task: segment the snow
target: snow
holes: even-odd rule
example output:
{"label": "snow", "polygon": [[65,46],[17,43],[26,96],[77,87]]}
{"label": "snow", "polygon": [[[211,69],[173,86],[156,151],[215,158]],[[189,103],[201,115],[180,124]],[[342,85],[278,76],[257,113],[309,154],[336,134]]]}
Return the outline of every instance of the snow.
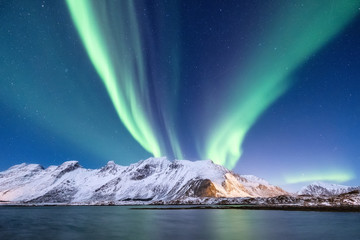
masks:
{"label": "snow", "polygon": [[302,195],[323,196],[331,196],[351,192],[351,191],[359,189],[359,187],[353,187],[335,184],[331,183],[319,182],[315,182],[313,183],[308,185],[302,188],[301,189],[298,193],[298,195]]}
{"label": "snow", "polygon": [[240,176],[246,179],[250,182],[254,183],[258,183],[264,185],[269,185],[269,183],[265,180],[256,176],[252,175],[242,175]]}
{"label": "snow", "polygon": [[215,164],[211,160],[196,161],[180,160],[170,161],[164,157],[160,158],[151,158],[126,166],[121,166],[110,160],[103,168],[91,170],[81,167],[77,161],[68,161],[58,166],[51,166],[45,169],[38,164],[22,164],[14,166],[5,171],[0,173],[0,201],[27,201],[41,203],[45,202],[64,203],[86,203],[120,201],[134,201],[150,199],[154,201],[179,199],[187,197],[194,197],[194,181],[209,179],[216,190],[216,197],[262,197],[288,194],[280,188],[268,184],[265,180],[249,175],[240,176],[219,165]]}

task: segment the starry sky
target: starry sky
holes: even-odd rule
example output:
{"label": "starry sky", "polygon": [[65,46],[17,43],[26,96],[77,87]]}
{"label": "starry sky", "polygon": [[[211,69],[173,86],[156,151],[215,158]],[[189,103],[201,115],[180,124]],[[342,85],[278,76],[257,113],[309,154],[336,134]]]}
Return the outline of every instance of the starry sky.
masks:
{"label": "starry sky", "polygon": [[0,1],[0,84],[0,171],[21,162],[57,165],[68,160],[78,160],[86,168],[99,168],[111,159],[123,166],[151,156],[166,156],[170,159],[210,159],[241,174],[253,174],[264,178],[270,182],[291,189],[315,181],[326,181],[360,186],[360,93],[360,0],[343,1],[329,0],[316,1],[254,0],[175,1],[155,0],[129,1],[101,1],[69,0],[63,1]]}

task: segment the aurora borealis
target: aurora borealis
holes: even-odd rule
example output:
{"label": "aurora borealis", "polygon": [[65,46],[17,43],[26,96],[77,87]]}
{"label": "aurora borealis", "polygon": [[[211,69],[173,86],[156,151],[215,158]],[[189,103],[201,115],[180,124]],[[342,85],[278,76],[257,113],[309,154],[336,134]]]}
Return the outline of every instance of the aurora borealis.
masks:
{"label": "aurora borealis", "polygon": [[[220,113],[220,120],[214,124],[205,149],[207,158],[212,159],[230,168],[235,166],[241,155],[242,151],[241,147],[247,133],[261,113],[289,87],[291,79],[290,74],[300,66],[304,61],[325,44],[353,18],[357,12],[356,7],[356,1],[330,4],[326,5],[320,1],[315,4],[310,4],[305,10],[301,5],[297,6],[286,2],[285,12],[275,10],[278,21],[272,24],[265,24],[268,34],[257,40],[267,46],[272,46],[249,53],[248,62],[245,66],[240,68],[233,78],[234,85],[230,92],[231,102],[225,102]],[[331,10],[331,16],[328,15]]]}
{"label": "aurora borealis", "polygon": [[[5,68],[1,70],[3,90],[0,95],[1,116],[4,132],[0,147],[5,149],[0,158],[4,168],[17,162],[30,161],[44,161],[44,165],[75,158],[96,167],[109,160],[125,165],[150,156],[167,156],[171,159],[210,159],[235,171],[258,175],[278,184],[291,184],[319,180],[342,182],[356,181],[359,171],[360,154],[355,141],[360,136],[359,127],[360,114],[357,106],[360,102],[358,59],[360,37],[356,30],[359,25],[360,0],[343,1],[210,1],[113,1],[67,0],[54,3],[45,1],[23,2],[12,5],[4,4],[1,31],[9,34],[0,38]],[[36,146],[42,145],[48,150],[42,152]]]}
{"label": "aurora borealis", "polygon": [[[107,2],[85,1],[67,1],[70,11],[90,58],[93,63],[105,86],[117,113],[122,122],[134,138],[143,148],[157,157],[166,155],[165,147],[162,137],[156,134],[158,128],[154,118],[151,104],[151,97],[150,84],[146,74],[145,66],[147,66],[143,52],[142,39],[140,39],[140,27],[137,18],[133,1]],[[111,9],[108,13],[107,9]]]}

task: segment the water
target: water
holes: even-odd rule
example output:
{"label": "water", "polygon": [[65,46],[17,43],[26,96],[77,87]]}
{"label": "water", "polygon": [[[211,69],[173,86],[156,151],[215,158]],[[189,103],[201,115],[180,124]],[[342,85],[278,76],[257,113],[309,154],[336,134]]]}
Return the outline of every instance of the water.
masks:
{"label": "water", "polygon": [[0,239],[107,239],[194,239],[307,239],[360,239],[360,213],[316,212],[257,210],[215,209],[203,210],[199,209],[171,210],[134,210],[126,206],[74,206],[40,207],[2,207],[0,209]]}

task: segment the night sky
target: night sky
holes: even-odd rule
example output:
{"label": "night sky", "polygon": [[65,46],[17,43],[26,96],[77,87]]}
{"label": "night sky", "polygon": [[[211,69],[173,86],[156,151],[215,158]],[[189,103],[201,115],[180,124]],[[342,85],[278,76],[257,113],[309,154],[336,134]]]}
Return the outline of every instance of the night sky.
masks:
{"label": "night sky", "polygon": [[112,160],[121,165],[127,165],[152,156],[166,156],[170,159],[210,159],[241,174],[252,174],[289,189],[315,181],[326,181],[350,185],[359,185],[360,165],[360,0],[336,1],[235,0],[131,1],[87,1],[81,0],[55,1],[0,1],[0,171],[22,162],[43,164],[43,166],[58,165],[67,160],[78,160],[83,167],[98,168]]}

